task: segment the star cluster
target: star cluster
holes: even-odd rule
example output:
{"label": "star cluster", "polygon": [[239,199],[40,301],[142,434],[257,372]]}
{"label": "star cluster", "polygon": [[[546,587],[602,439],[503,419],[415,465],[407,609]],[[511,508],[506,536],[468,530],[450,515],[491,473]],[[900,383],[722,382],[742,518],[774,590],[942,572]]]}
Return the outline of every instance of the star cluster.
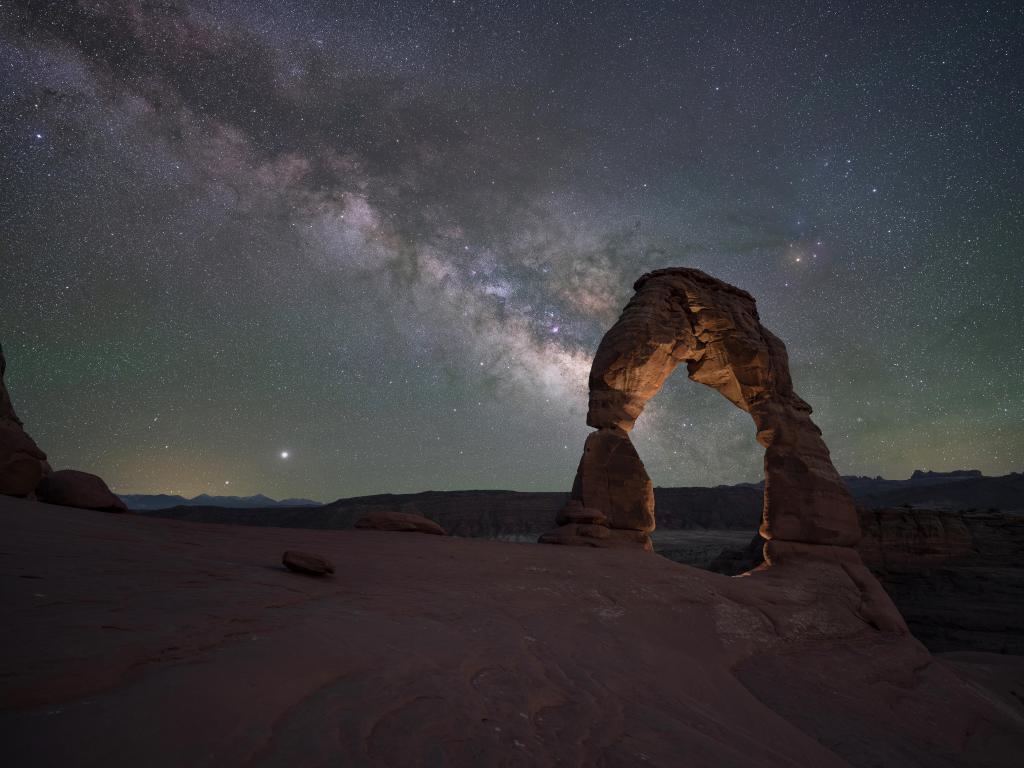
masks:
{"label": "star cluster", "polygon": [[[586,378],[594,348],[645,270],[692,265],[749,290],[758,300],[762,319],[789,347],[796,390],[811,403],[841,473],[905,476],[914,468],[1019,471],[1024,457],[1024,152],[1024,11],[1014,2],[930,3],[927,12],[899,3],[607,2],[244,2],[240,0],[18,0],[0,5],[1,222],[0,337],[9,360],[8,383],[22,419],[56,466],[89,469],[124,491],[254,493],[327,499],[369,493],[461,488],[567,489],[585,436]],[[679,372],[648,408],[634,435],[657,485],[708,485],[759,479],[761,452],[748,417]]]}

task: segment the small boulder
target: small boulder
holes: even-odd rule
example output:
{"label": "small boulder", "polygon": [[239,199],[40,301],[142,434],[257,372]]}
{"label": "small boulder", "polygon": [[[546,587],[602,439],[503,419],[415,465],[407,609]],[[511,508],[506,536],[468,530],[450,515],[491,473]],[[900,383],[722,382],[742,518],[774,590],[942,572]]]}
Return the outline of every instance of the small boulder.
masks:
{"label": "small boulder", "polygon": [[392,531],[419,532],[440,535],[446,535],[446,531],[437,523],[420,515],[411,513],[379,511],[381,512],[372,512],[359,519],[355,524],[355,528]]}
{"label": "small boulder", "polygon": [[293,550],[283,552],[282,563],[289,571],[314,576],[326,576],[334,573],[335,569],[333,563],[326,559],[314,554]]}
{"label": "small boulder", "polygon": [[46,503],[86,509],[122,513],[128,511],[125,503],[112,492],[100,477],[85,472],[74,470],[59,470],[45,476],[36,490],[38,500]]}

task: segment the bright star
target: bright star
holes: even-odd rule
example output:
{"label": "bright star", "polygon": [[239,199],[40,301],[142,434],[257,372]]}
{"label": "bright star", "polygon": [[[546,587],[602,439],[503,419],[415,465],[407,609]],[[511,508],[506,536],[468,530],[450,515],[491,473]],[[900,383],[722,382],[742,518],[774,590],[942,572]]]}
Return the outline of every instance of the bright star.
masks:
{"label": "bright star", "polygon": [[282,459],[286,459],[289,458],[289,451],[283,451],[279,454]]}

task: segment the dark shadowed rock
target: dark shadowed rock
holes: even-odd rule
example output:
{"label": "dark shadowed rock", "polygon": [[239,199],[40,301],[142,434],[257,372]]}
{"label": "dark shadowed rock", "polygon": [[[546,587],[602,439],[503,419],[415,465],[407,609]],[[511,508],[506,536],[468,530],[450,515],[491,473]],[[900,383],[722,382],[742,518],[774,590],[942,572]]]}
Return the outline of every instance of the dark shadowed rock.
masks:
{"label": "dark shadowed rock", "polygon": [[[901,508],[859,510],[863,536],[856,549],[862,561],[883,586],[913,632],[933,652],[976,650],[1024,655],[1024,519],[1024,514],[998,511],[950,511]],[[709,569],[732,575],[747,571],[761,563],[764,540],[756,535],[747,546],[726,549],[709,565]],[[683,563],[688,561],[667,550],[664,554]]]}
{"label": "dark shadowed rock", "polygon": [[334,565],[327,559],[310,553],[293,550],[286,550],[282,556],[282,563],[289,570],[295,572],[313,576],[324,576],[335,573]]}
{"label": "dark shadowed rock", "polygon": [[102,479],[95,475],[77,470],[59,470],[46,476],[36,490],[37,496],[40,501],[52,504],[95,510],[114,512],[126,512],[127,508],[123,501],[110,490]]}
{"label": "dark shadowed rock", "polygon": [[6,361],[0,346],[0,494],[16,496],[26,496],[34,490],[44,475],[46,455],[25,431],[21,421],[17,416],[4,382],[4,376],[6,369]]}
{"label": "dark shadowed rock", "polygon": [[415,514],[399,512],[371,512],[355,522],[355,528],[389,531],[410,532],[416,532],[441,535],[446,535],[445,530],[438,524],[424,517]]}

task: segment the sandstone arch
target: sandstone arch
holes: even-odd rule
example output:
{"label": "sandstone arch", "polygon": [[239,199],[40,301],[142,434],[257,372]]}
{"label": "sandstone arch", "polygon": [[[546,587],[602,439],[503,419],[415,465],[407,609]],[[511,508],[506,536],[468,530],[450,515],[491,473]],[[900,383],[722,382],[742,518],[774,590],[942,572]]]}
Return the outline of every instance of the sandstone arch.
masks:
{"label": "sandstone arch", "polygon": [[598,430],[588,435],[568,505],[558,518],[559,527],[541,537],[542,542],[598,546],[637,545],[650,549],[649,533],[655,528],[653,487],[628,435],[639,415],[677,365],[685,362],[690,379],[713,387],[754,419],[757,440],[765,447],[765,490],[761,533],[768,542],[764,551],[769,562],[795,553],[844,560],[855,558],[852,548],[861,535],[853,502],[833,465],[819,429],[810,418],[811,407],[794,393],[784,343],[760,323],[754,298],[746,292],[695,269],[673,268],[645,274],[634,285],[635,293],[615,325],[605,334],[596,353],[589,379],[590,393],[587,423]]}

